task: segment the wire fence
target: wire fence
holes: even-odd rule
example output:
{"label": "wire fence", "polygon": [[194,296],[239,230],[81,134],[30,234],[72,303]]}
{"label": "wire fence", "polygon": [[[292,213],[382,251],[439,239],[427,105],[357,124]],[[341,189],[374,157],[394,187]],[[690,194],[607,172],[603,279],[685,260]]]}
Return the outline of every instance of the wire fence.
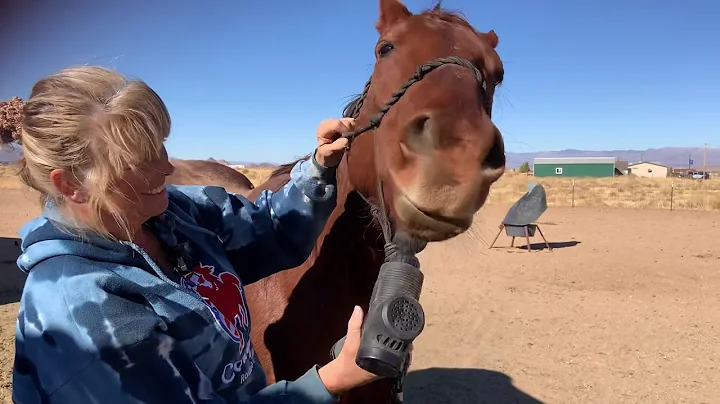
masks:
{"label": "wire fence", "polygon": [[696,180],[676,178],[649,178],[627,177],[601,178],[539,178],[516,174],[500,180],[491,190],[487,203],[513,203],[527,191],[530,182],[544,185],[549,206],[566,207],[603,207],[637,209],[687,210],[720,211],[720,180]]}

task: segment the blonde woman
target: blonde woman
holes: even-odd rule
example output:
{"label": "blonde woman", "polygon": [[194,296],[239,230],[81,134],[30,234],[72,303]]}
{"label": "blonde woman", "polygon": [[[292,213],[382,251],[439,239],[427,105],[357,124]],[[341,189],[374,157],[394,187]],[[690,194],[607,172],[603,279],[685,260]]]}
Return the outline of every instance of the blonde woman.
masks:
{"label": "blonde woman", "polygon": [[[349,322],[348,340],[340,357],[322,368],[312,367],[301,379],[268,385],[249,338],[250,320],[242,285],[304,262],[336,204],[335,169],[348,142],[338,135],[352,129],[354,122],[348,119],[323,121],[317,130],[317,148],[311,160],[298,163],[292,170],[290,182],[276,193],[266,191],[254,202],[216,187],[177,187],[164,184],[172,169],[164,145],[171,126],[167,109],[158,95],[142,81],[127,79],[112,71],[96,67],[78,67],[61,71],[37,82],[25,107],[22,135],[24,158],[20,176],[28,186],[40,192],[45,207],[42,216],[27,223],[21,230],[22,252],[17,265],[28,274],[18,318],[12,395],[15,403],[331,403],[346,390],[367,383],[374,377],[356,366],[353,358],[359,343],[362,311],[357,308]],[[245,250],[254,261],[230,262],[228,250]]]}

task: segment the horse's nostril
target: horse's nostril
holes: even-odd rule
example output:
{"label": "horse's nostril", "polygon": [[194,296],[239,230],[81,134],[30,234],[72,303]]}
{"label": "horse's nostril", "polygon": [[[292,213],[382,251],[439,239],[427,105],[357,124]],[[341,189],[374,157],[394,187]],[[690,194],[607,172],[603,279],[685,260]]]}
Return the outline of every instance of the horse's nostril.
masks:
{"label": "horse's nostril", "polygon": [[408,126],[408,130],[411,135],[415,137],[423,137],[429,133],[430,127],[430,117],[423,114],[413,119]]}
{"label": "horse's nostril", "polygon": [[416,133],[423,133],[426,129],[426,127],[429,123],[430,117],[426,115],[420,115],[412,120],[410,124],[410,130]]}
{"label": "horse's nostril", "polygon": [[504,150],[504,143],[500,134],[496,134],[493,144],[482,163],[482,168],[487,169],[495,169],[493,170],[504,168],[506,164],[506,158]]}
{"label": "horse's nostril", "polygon": [[421,114],[411,120],[406,128],[406,134],[403,141],[407,146],[415,152],[419,152],[425,149],[433,143],[431,137],[431,120],[429,115]]}

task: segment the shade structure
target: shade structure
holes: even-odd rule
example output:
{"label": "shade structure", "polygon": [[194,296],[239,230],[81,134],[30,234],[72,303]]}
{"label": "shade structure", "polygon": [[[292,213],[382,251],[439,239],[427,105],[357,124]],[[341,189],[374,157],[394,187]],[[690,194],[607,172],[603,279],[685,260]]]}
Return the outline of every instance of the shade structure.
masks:
{"label": "shade structure", "polygon": [[520,198],[508,211],[502,223],[508,226],[525,226],[533,223],[539,219],[542,214],[546,211],[547,205],[546,194],[544,188],[541,184],[534,184],[529,191]]}

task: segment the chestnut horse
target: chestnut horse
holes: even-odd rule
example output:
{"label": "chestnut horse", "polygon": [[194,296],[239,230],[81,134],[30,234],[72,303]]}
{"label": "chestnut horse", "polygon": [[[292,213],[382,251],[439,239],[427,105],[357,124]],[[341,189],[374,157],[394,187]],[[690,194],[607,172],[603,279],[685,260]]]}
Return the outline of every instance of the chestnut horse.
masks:
{"label": "chestnut horse", "polygon": [[255,187],[252,183],[246,176],[234,169],[226,165],[214,161],[204,160],[195,160],[174,159],[170,160],[175,167],[175,171],[167,178],[167,183],[177,185],[209,185],[220,186],[231,192],[246,196]]}
{"label": "chestnut horse", "polygon": [[[382,194],[393,229],[425,241],[443,241],[463,233],[471,226],[474,215],[486,201],[490,186],[504,173],[505,159],[502,136],[490,119],[494,90],[503,78],[503,65],[495,49],[499,40],[494,32],[479,33],[462,17],[437,8],[413,15],[397,0],[379,0],[379,19],[376,25],[380,38],[375,49],[377,61],[363,96],[346,107],[345,116],[356,115],[358,127],[364,127],[422,65],[439,58],[456,57],[472,62],[472,69],[447,63],[436,68],[414,84],[390,107],[379,126],[357,137],[338,168],[337,205],[310,256],[302,266],[282,272],[247,286],[246,292],[253,321],[252,339],[269,381],[296,379],[314,364],[323,365],[329,362],[332,345],[346,333],[347,323],[354,305],[360,305],[366,311],[383,258],[383,238],[363,196],[377,203],[379,194],[378,181],[382,181]],[[392,380],[383,379],[349,392],[342,400],[346,403],[392,403]],[[290,163],[277,169],[268,181],[251,191],[249,197],[254,200],[263,189],[277,190],[289,181]],[[483,76],[481,85],[473,71]]]}

